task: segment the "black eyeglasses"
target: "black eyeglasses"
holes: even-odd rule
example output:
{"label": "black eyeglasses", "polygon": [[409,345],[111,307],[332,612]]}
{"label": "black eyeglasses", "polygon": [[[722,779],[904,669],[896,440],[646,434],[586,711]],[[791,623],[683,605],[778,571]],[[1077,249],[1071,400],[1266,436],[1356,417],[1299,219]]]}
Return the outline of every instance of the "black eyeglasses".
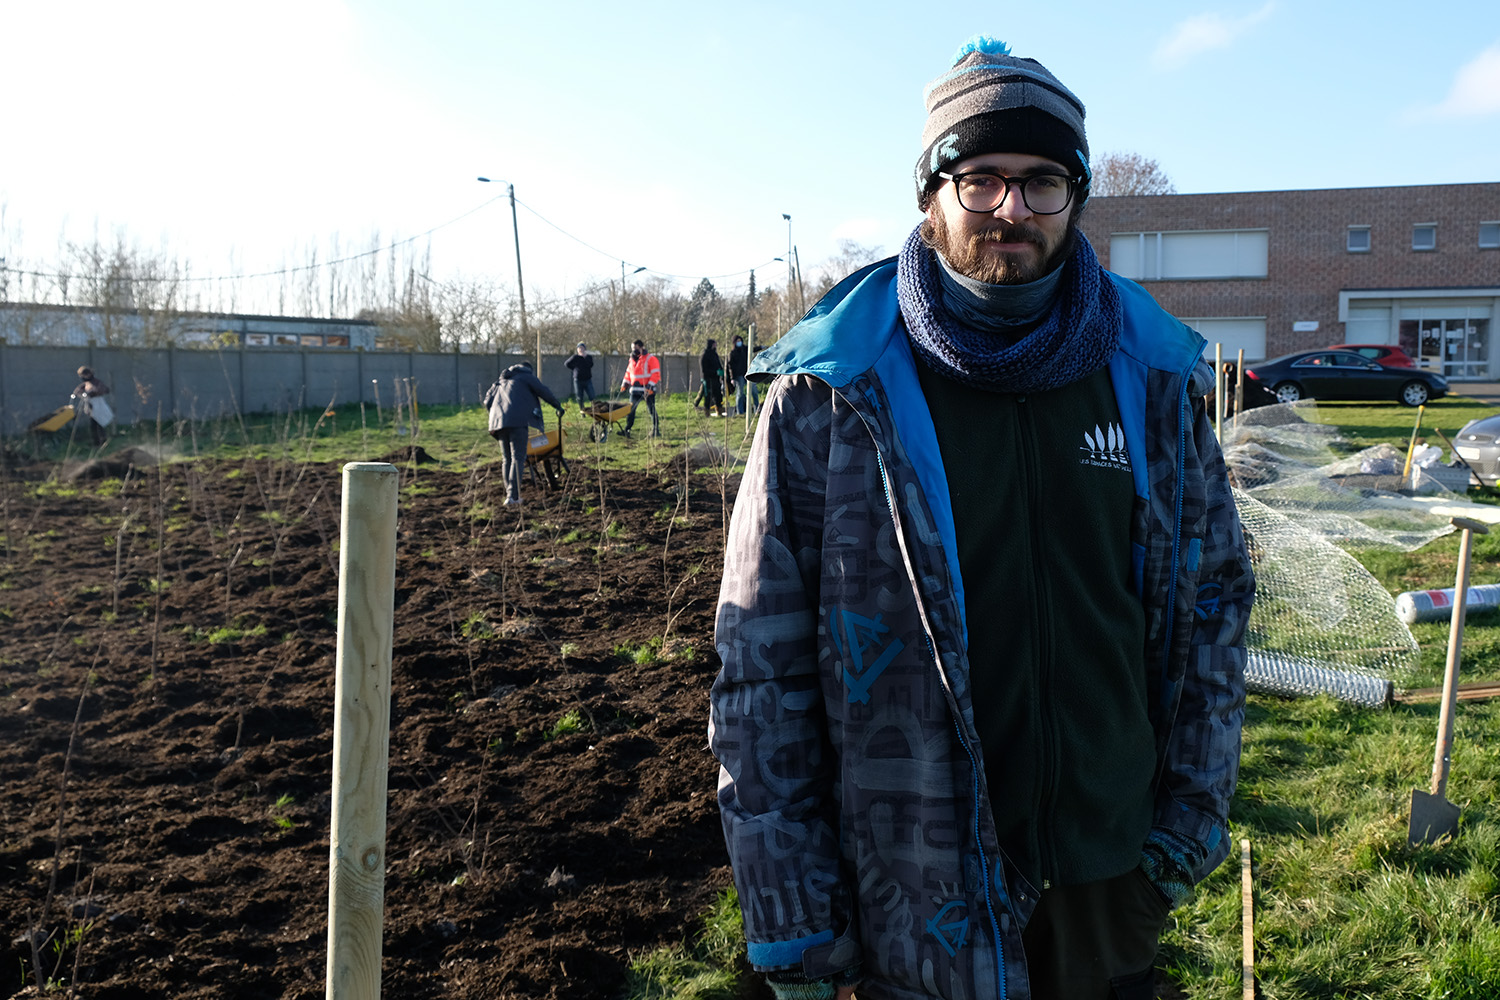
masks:
{"label": "black eyeglasses", "polygon": [[1023,204],[1036,215],[1053,215],[1063,212],[1071,201],[1076,184],[1082,179],[1058,174],[1035,174],[1020,178],[1009,178],[992,171],[975,171],[956,174],[950,174],[939,171],[938,176],[953,182],[960,206],[973,213],[991,213],[1005,202],[1013,185],[1019,188]]}

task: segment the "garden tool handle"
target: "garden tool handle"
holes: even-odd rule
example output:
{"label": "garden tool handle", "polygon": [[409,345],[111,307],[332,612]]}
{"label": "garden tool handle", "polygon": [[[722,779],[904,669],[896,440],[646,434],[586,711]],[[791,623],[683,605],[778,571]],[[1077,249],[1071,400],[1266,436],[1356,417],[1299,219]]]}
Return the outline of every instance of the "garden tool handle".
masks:
{"label": "garden tool handle", "polygon": [[1488,534],[1488,525],[1465,517],[1453,517],[1450,522],[1462,531],[1456,574],[1454,597],[1439,723],[1430,794],[1440,798],[1444,797],[1451,761],[1453,717],[1456,706],[1458,669],[1460,663],[1472,540],[1474,533]]}

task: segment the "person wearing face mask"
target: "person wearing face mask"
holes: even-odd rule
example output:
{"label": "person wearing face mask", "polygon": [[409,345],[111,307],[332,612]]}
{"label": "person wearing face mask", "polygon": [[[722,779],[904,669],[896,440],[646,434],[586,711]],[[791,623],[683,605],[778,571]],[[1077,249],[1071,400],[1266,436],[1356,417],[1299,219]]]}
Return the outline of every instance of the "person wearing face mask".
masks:
{"label": "person wearing face mask", "polygon": [[729,377],[736,395],[736,412],[742,416],[746,411],[746,393],[748,365],[748,351],[744,337],[735,335],[729,357]]}
{"label": "person wearing face mask", "polygon": [[717,340],[709,339],[700,358],[700,367],[702,379],[702,401],[705,415],[725,416],[723,392],[724,388],[724,372],[723,363],[717,351]]}
{"label": "person wearing face mask", "polygon": [[652,437],[660,437],[659,417],[657,413],[655,395],[661,379],[660,360],[647,351],[643,341],[638,339],[634,342],[631,355],[621,386],[621,390],[628,390],[631,402],[625,425],[621,432],[622,436],[629,438],[635,421],[637,407],[644,401],[650,414],[652,423]]}

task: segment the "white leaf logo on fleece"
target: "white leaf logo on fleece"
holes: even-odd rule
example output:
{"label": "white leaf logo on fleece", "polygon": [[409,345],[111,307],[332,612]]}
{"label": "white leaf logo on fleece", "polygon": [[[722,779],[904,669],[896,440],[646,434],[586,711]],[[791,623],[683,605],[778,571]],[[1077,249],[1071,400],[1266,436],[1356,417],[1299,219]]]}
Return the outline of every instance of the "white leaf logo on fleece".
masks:
{"label": "white leaf logo on fleece", "polygon": [[1084,443],[1081,449],[1084,453],[1082,460],[1084,464],[1105,468],[1129,470],[1129,459],[1123,430],[1118,423],[1109,423],[1105,429],[1096,424],[1091,432],[1085,431],[1083,435]]}

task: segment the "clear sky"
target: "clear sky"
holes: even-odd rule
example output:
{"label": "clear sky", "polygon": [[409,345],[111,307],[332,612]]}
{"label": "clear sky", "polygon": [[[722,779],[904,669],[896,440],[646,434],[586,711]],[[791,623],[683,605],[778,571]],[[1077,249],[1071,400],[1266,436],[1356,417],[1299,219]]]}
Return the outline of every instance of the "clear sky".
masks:
{"label": "clear sky", "polygon": [[513,287],[516,267],[506,185],[477,183],[479,174],[515,184],[527,302],[567,296],[636,268],[690,284],[707,275],[723,291],[742,288],[753,267],[762,286],[783,282],[789,225],[806,276],[836,252],[843,237],[893,253],[918,220],[911,180],[925,114],[920,93],[970,34],[985,33],[1044,63],[1086,103],[1092,151],[1131,151],[1157,160],[1183,193],[1500,180],[1500,2],[1455,0],[1425,5],[1387,0],[1192,0],[931,4],[866,1],[738,3],[541,0],[271,0],[234,4],[201,0],[0,0],[0,92],[4,97],[0,190],[0,255],[22,266],[57,262],[62,241],[127,240],[191,263],[197,276],[261,272],[426,234],[433,278],[488,276]]}

